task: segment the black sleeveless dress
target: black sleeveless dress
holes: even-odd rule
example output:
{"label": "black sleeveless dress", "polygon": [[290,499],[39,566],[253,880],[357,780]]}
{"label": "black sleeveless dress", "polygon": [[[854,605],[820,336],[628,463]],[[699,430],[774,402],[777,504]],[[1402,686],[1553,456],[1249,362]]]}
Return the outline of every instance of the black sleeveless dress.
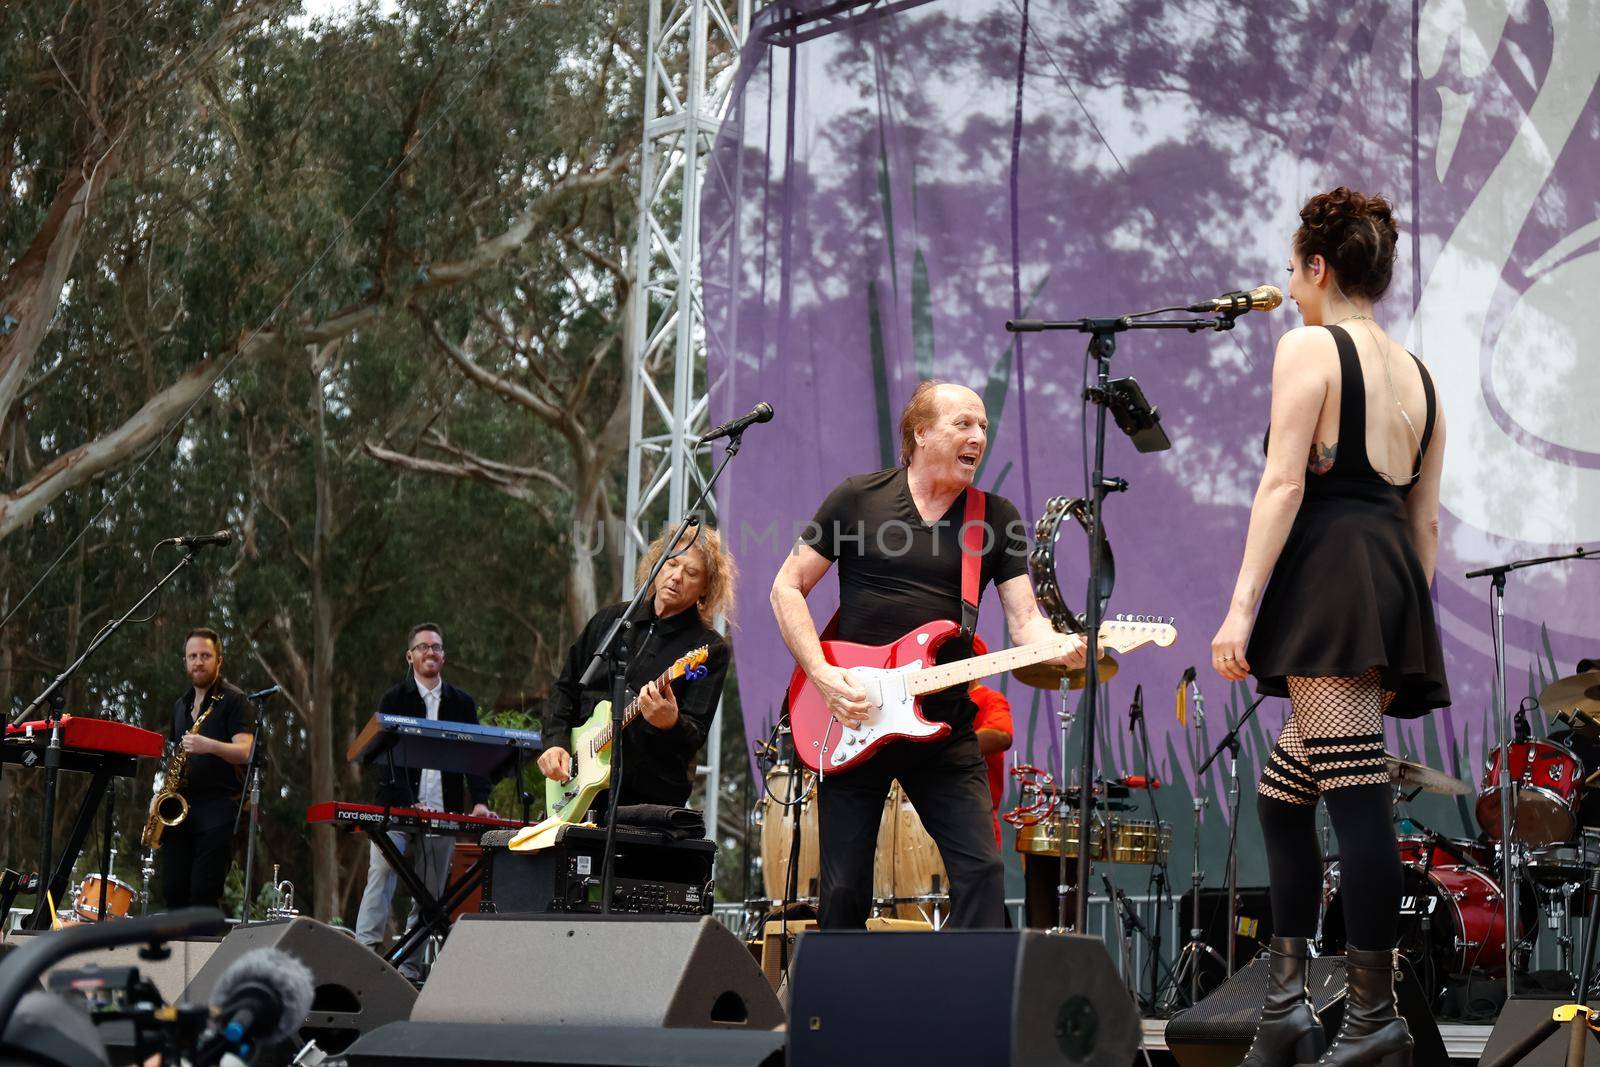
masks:
{"label": "black sleeveless dress", "polygon": [[[1264,593],[1246,655],[1260,695],[1287,696],[1286,676],[1354,677],[1377,667],[1385,690],[1396,694],[1385,714],[1410,719],[1451,703],[1427,577],[1410,539],[1404,501],[1414,483],[1391,485],[1371,466],[1366,449],[1366,412],[1364,380],[1354,344],[1345,329],[1328,325],[1338,351],[1342,382],[1337,452],[1333,467],[1326,474],[1307,473],[1301,507]],[[1430,442],[1436,416],[1435,390],[1427,369],[1417,360],[1426,399],[1426,417],[1416,469]]]}

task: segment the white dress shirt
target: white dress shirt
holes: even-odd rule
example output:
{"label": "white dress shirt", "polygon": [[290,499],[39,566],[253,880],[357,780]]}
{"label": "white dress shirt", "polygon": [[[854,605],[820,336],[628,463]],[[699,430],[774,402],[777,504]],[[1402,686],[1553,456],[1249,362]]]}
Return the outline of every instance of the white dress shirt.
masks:
{"label": "white dress shirt", "polygon": [[[444,811],[444,803],[442,791],[442,773],[436,769],[425,769],[421,771],[418,793],[417,805],[420,809]],[[430,720],[438,720],[442,692],[442,678],[433,689],[426,688],[421,681],[413,677],[423,701],[426,717]]]}

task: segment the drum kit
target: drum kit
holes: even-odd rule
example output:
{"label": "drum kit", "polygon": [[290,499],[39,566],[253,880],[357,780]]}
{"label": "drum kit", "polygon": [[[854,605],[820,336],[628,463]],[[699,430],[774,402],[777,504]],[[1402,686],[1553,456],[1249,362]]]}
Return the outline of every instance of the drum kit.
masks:
{"label": "drum kit", "polygon": [[[1558,932],[1560,971],[1573,973],[1573,921],[1589,907],[1586,883],[1600,856],[1600,671],[1589,671],[1553,682],[1542,691],[1537,701],[1571,728],[1548,739],[1530,737],[1519,712],[1518,738],[1509,744],[1510,779],[1503,773],[1500,749],[1490,753],[1478,788],[1415,763],[1390,757],[1391,776],[1407,800],[1421,792],[1477,796],[1474,810],[1483,834],[1476,840],[1449,838],[1430,831],[1398,838],[1404,871],[1399,950],[1410,960],[1426,992],[1435,1003],[1451,979],[1492,979],[1527,973],[1542,914],[1547,926]],[[1319,940],[1322,953],[1338,952],[1345,946],[1338,861],[1333,857],[1325,868],[1323,922]],[[1507,939],[1507,901],[1501,864],[1508,848],[1518,891],[1514,937]],[[1501,815],[1500,793],[1511,785],[1511,833],[1508,840]]]}

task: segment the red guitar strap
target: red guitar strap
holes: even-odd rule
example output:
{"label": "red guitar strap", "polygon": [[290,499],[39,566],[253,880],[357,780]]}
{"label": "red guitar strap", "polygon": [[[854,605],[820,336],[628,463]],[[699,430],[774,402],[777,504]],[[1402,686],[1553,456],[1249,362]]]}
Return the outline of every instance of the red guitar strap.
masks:
{"label": "red guitar strap", "polygon": [[981,567],[985,536],[986,494],[972,486],[966,491],[964,515],[961,531],[962,565],[962,584],[961,593],[962,607],[961,630],[963,636],[969,638],[975,635],[980,593]]}

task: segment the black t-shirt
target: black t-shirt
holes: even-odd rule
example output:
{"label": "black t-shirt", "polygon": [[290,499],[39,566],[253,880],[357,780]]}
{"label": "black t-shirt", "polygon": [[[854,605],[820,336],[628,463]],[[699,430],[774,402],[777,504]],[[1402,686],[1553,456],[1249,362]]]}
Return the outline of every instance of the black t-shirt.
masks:
{"label": "black t-shirt", "polygon": [[[626,727],[623,735],[623,804],[648,803],[682,806],[690,797],[698,753],[706,743],[731,660],[730,646],[722,636],[705,625],[692,607],[664,619],[657,618],[649,601],[635,623],[633,656],[626,677],[630,698],[670,667],[677,659],[703,644],[710,647],[705,676],[696,680],[678,679],[671,685],[680,710],[676,726],[663,732],[641,716]],[[571,750],[573,729],[586,723],[599,701],[609,699],[610,676],[602,676],[600,688],[585,689],[579,684],[597,648],[628,605],[614,604],[596,612],[572,646],[547,703],[542,723],[543,745]]]}
{"label": "black t-shirt", "polygon": [[[960,534],[965,515],[965,496],[959,496],[944,515],[931,525],[923,520],[911,495],[906,468],[896,468],[848,478],[828,495],[800,540],[838,566],[840,598],[837,638],[875,646],[893,642],[920,625],[939,619],[961,620],[962,557]],[[1016,507],[1002,496],[988,493],[978,595],[992,582],[998,584],[1027,573],[1028,533]],[[958,723],[969,721],[974,709],[959,688],[927,696],[923,710],[931,718]],[[963,642],[949,642],[938,659],[946,662],[970,653]]]}
{"label": "black t-shirt", "polygon": [[[229,819],[243,791],[245,764],[232,764],[218,756],[191,754],[188,759],[183,794],[191,806],[189,821],[196,823],[193,829],[202,829],[198,822],[219,820],[225,811]],[[199,732],[203,736],[230,744],[236,734],[256,732],[255,712],[242,691],[228,682],[219,680],[220,691]],[[173,703],[173,721],[168,740],[174,742],[190,729],[193,722],[194,692],[191,687]]]}

